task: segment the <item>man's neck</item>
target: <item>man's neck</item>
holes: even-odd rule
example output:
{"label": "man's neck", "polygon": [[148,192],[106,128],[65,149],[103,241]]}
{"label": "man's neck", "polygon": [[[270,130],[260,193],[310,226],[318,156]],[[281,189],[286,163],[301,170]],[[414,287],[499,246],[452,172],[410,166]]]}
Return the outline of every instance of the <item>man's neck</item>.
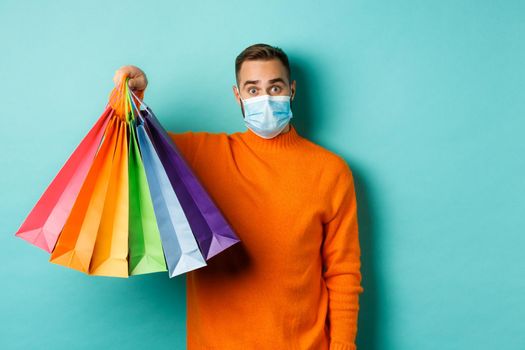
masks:
{"label": "man's neck", "polygon": [[280,134],[283,134],[289,132],[290,128],[290,125],[289,122]]}

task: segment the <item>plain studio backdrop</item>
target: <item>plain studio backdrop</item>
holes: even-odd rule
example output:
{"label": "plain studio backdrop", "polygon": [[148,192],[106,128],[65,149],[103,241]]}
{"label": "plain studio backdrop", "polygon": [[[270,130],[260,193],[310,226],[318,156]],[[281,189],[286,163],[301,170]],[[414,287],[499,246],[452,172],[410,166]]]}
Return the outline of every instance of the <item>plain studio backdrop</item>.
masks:
{"label": "plain studio backdrop", "polygon": [[364,292],[360,299],[358,348],[366,350],[525,349],[525,1],[436,1],[191,1],[0,1],[0,32],[1,160],[0,349],[185,349],[185,276],[169,279],[166,272],[125,279],[94,277],[48,262],[48,254],[13,235],[59,169],[104,109],[116,68],[131,63],[144,69],[150,79],[145,99],[169,131],[188,131],[232,132],[245,130],[240,110],[232,95],[235,56],[247,46],[261,42],[279,46],[289,54],[297,87],[293,120],[300,134],[343,156],[354,172],[358,202]]}

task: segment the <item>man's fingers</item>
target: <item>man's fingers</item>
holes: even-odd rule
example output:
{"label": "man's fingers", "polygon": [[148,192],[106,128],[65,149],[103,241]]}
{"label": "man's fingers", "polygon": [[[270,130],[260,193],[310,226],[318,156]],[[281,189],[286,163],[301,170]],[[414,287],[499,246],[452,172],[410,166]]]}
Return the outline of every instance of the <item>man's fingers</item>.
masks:
{"label": "man's fingers", "polygon": [[144,90],[146,87],[146,80],[144,75],[141,75],[137,77],[129,80],[128,82],[128,86],[133,90]]}
{"label": "man's fingers", "polygon": [[144,72],[135,66],[129,65],[128,66],[124,66],[120,68],[116,71],[113,79],[115,84],[119,84],[120,81],[126,77],[129,77],[128,84],[129,87],[134,90],[144,90],[147,85],[147,80],[145,76]]}
{"label": "man's fingers", "polygon": [[129,74],[126,69],[122,68],[115,72],[114,79],[113,77],[114,82],[116,85],[120,83],[122,79],[126,76],[129,76]]}
{"label": "man's fingers", "polygon": [[119,81],[120,83],[121,78],[121,74],[120,70],[117,70],[114,75],[113,80],[115,85],[118,85]]}
{"label": "man's fingers", "polygon": [[136,79],[130,79],[128,82],[129,89],[130,87],[132,90],[136,90],[140,85],[140,83],[136,81],[138,80]]}

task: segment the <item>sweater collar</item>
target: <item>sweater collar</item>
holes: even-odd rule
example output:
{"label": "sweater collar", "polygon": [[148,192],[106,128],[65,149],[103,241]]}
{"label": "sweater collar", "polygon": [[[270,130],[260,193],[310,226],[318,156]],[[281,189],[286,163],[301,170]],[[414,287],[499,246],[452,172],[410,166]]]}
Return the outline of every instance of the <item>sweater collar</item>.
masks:
{"label": "sweater collar", "polygon": [[243,141],[252,148],[255,149],[267,151],[274,151],[288,149],[293,148],[300,140],[302,138],[298,133],[295,127],[290,122],[289,127],[290,127],[288,132],[279,134],[273,138],[269,139],[265,139],[261,137],[254,133],[251,129],[247,128],[247,130],[240,135]]}

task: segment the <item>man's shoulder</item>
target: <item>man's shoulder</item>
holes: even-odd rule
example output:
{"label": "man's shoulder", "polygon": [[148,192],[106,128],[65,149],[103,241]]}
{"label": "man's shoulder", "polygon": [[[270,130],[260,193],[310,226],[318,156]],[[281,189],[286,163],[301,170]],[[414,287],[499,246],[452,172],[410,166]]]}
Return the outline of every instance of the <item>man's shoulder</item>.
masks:
{"label": "man's shoulder", "polygon": [[350,167],[345,159],[342,154],[337,151],[328,148],[308,139],[304,138],[303,137],[305,146],[309,149],[306,153],[310,155],[316,159],[323,168],[327,170],[331,170],[336,172],[347,171],[351,171]]}
{"label": "man's shoulder", "polygon": [[193,142],[191,143],[199,142],[203,142],[225,140],[229,137],[227,133],[223,132],[216,133],[204,131],[187,131],[181,132],[167,131],[168,135],[176,142]]}
{"label": "man's shoulder", "polygon": [[227,134],[223,132],[219,133],[215,133],[204,131],[188,131],[180,132],[168,131],[168,134],[176,146],[187,159],[192,162],[198,154],[210,154],[226,147],[228,141]]}

